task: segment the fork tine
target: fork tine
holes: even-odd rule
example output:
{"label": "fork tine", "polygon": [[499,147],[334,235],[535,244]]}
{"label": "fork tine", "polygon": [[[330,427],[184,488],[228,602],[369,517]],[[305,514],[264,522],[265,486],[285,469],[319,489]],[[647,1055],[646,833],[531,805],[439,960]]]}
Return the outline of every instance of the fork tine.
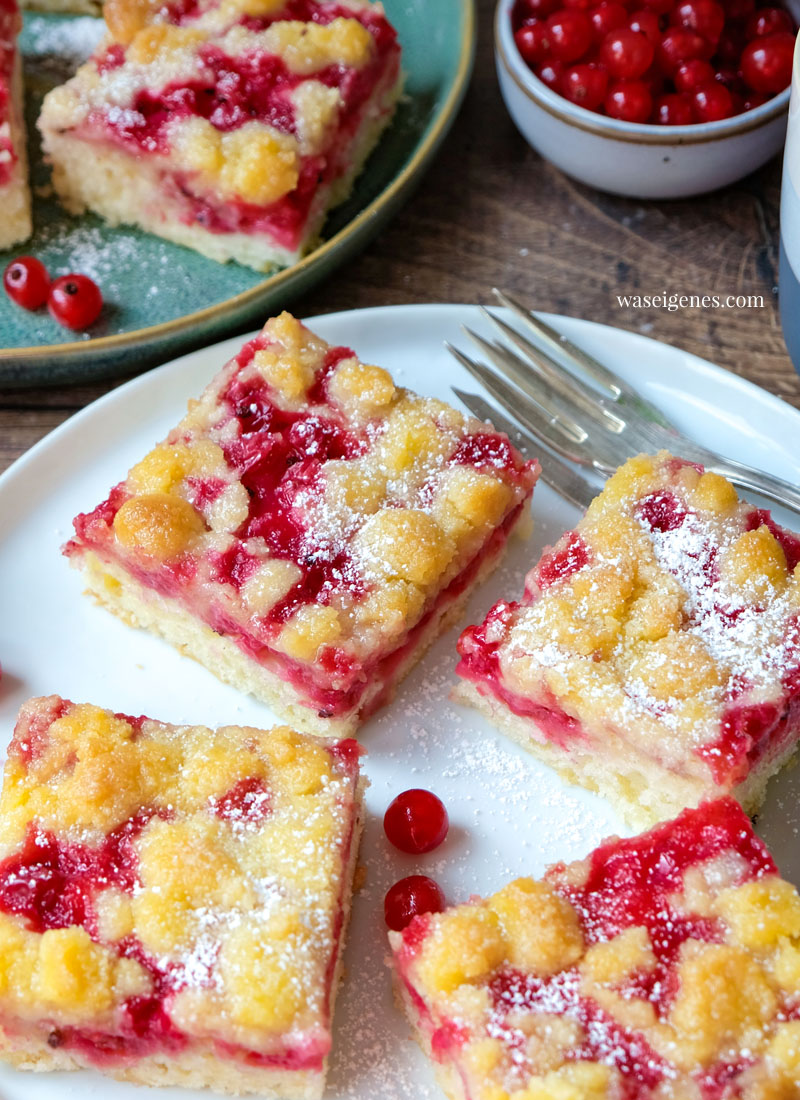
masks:
{"label": "fork tine", "polygon": [[608,475],[616,468],[619,460],[609,456],[593,446],[588,450],[584,445],[588,440],[588,435],[580,428],[580,438],[574,438],[565,432],[563,425],[533,403],[525,400],[518,391],[502,378],[492,372],[486,365],[472,359],[446,341],[445,347],[483,387],[496,402],[531,436],[562,457],[580,466],[591,468],[603,475]]}
{"label": "fork tine", "polygon": [[[520,447],[524,454],[529,453],[544,460],[541,475],[542,479],[556,490],[558,494],[583,511],[587,509],[600,490],[583,473],[564,462],[550,446],[542,442],[541,438],[505,417],[498,409],[474,394],[467,393],[453,385],[452,391],[472,414],[483,420],[491,422],[495,428],[503,432]],[[531,452],[531,445],[535,445],[537,451]]]}
{"label": "fork tine", "polygon": [[493,363],[514,383],[516,390],[482,363],[472,360],[467,364],[468,357],[459,352],[457,358],[485,385],[490,384],[503,393],[495,398],[511,410],[520,406],[524,396],[534,405],[537,412],[545,416],[550,426],[558,429],[568,438],[577,443],[583,443],[588,437],[586,430],[570,417],[564,414],[555,402],[548,403],[549,394],[545,395],[533,386],[509,350],[487,341],[466,327],[467,334]]}
{"label": "fork tine", "polygon": [[607,396],[616,402],[624,402],[642,417],[674,433],[674,426],[660,409],[645,398],[640,393],[607,367],[525,308],[518,300],[498,288],[493,288],[493,293],[500,304],[509,308],[537,338],[548,347],[554,358],[568,370],[584,371],[605,391]]}
{"label": "fork tine", "polygon": [[526,359],[524,367],[533,369],[548,383],[554,392],[568,403],[578,407],[596,422],[601,422],[607,430],[620,434],[626,427],[626,422],[606,405],[604,399],[593,391],[589,391],[582,385],[553,358],[546,352],[537,347],[516,329],[484,307],[480,307],[481,311],[506,338],[521,350]]}
{"label": "fork tine", "polygon": [[[488,367],[470,358],[449,343],[445,343],[445,347],[504,409],[513,415],[516,421],[536,438],[542,437],[549,441],[549,445],[576,463],[583,464],[587,461],[576,449],[570,449],[566,440],[578,446],[589,437],[579,428],[581,435],[574,437],[566,434],[562,426],[558,424],[545,412],[539,410],[531,404],[521,404],[519,393],[508,383],[491,372]],[[554,426],[567,438],[560,444],[554,437]]]}
{"label": "fork tine", "polygon": [[496,287],[491,290],[499,303],[513,312],[549,349],[552,353],[563,361],[566,358],[573,360],[574,364],[585,371],[605,390],[608,397],[616,401],[622,395],[622,389],[618,380],[609,369],[547,324],[536,317],[515,298],[506,292]]}
{"label": "fork tine", "polygon": [[546,379],[538,379],[535,384],[530,374],[530,367],[511,350],[502,344],[486,340],[478,333],[464,326],[463,330],[471,340],[483,353],[509,380],[523,394],[515,393],[517,403],[524,396],[535,403],[550,418],[550,422],[558,426],[577,442],[582,443],[589,435],[570,414],[570,410],[566,401],[547,383]]}

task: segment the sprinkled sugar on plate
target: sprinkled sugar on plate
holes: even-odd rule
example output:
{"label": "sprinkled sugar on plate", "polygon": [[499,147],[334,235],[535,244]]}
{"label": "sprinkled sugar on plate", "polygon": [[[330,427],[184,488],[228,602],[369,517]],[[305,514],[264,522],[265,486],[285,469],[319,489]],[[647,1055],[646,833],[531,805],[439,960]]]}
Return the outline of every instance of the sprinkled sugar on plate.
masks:
{"label": "sprinkled sugar on plate", "polygon": [[[362,857],[367,869],[365,886],[356,897],[337,1015],[327,1097],[333,1100],[438,1100],[441,1095],[394,1002],[385,961],[388,951],[382,912],[384,891],[396,880],[413,872],[434,876],[442,885],[450,902],[463,901],[472,893],[488,895],[519,874],[540,877],[549,862],[582,858],[607,834],[627,831],[608,802],[560,783],[555,774],[492,730],[477,714],[448,701],[456,660],[455,643],[461,626],[478,621],[501,595],[522,588],[524,574],[543,549],[576,523],[577,513],[541,482],[534,494],[535,535],[511,548],[505,563],[472,600],[461,624],[442,638],[404,684],[393,705],[363,726],[360,737],[368,752],[362,763],[370,782]],[[114,473],[122,474],[179,419],[186,403],[242,344],[241,337],[177,361],[114,392],[55,432],[0,479],[0,506],[6,522],[0,556],[4,598],[0,629],[0,718],[6,744],[16,712],[26,697],[55,692],[129,713],[153,713],[167,721],[272,725],[275,719],[267,708],[216,681],[212,675],[154,638],[131,630],[82,597],[80,583],[60,554],[73,515],[105,492]],[[636,335],[557,317],[552,323],[638,385],[690,434],[783,476],[800,478],[795,446],[800,415],[776,398],[696,358]],[[353,347],[365,360],[387,367],[399,382],[427,395],[449,400],[451,383],[470,390],[468,379],[442,348],[443,339],[457,340],[462,322],[487,332],[475,308],[460,306],[408,306],[330,315],[307,322],[326,340]],[[406,856],[391,847],[383,832],[382,815],[393,797],[410,786],[432,789],[446,804],[451,826],[444,844],[425,857]],[[758,826],[785,877],[800,882],[798,847],[800,772],[794,769],[775,780]],[[120,1100],[141,1094],[88,1073],[68,1076],[25,1075],[1,1070],[0,1092],[8,1100],[54,1100],[78,1095],[87,1100]],[[790,516],[775,516],[790,527]]]}
{"label": "sprinkled sugar on plate", "polygon": [[209,342],[248,324],[255,325],[358,251],[398,208],[439,147],[457,112],[471,72],[475,30],[472,6],[459,0],[440,0],[435,6],[422,0],[384,0],[386,14],[398,32],[405,75],[404,93],[393,121],[359,177],[349,199],[333,211],[323,227],[322,243],[301,261],[268,277],[234,263],[223,264],[129,227],[110,228],[94,215],[68,216],[51,194],[48,171],[42,162],[36,120],[44,93],[66,80],[91,51],[104,30],[101,19],[28,13],[21,41],[25,64],[27,120],[34,192],[34,237],[12,253],[0,253],[0,269],[23,251],[41,259],[55,277],[71,271],[85,272],[99,283],[106,304],[99,320],[86,333],[67,333],[43,311],[29,314],[0,297],[0,382],[7,385],[53,384],[140,370],[196,345]]}

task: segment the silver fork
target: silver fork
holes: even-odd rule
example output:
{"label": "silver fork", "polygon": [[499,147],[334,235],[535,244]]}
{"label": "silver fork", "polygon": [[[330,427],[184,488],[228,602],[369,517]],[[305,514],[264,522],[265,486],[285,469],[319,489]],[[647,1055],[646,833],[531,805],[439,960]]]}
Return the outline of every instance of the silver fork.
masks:
{"label": "silver fork", "polygon": [[[516,422],[499,423],[496,411],[476,396],[455,391],[475,415],[491,419],[504,430],[511,428],[546,448],[550,464],[557,456],[606,478],[630,456],[664,449],[722,475],[742,489],[751,491],[800,514],[800,490],[788,481],[723,456],[687,437],[657,408],[620,377],[534,315],[510,295],[494,289],[495,298],[523,323],[524,333],[484,308],[483,313],[500,332],[505,341],[490,341],[468,328],[464,329],[495,369],[448,344],[447,348]],[[570,472],[574,480],[578,472],[562,463],[549,479],[543,462],[543,476],[558,488],[563,477]],[[592,483],[583,477],[583,487],[568,498],[583,501],[592,490]]]}

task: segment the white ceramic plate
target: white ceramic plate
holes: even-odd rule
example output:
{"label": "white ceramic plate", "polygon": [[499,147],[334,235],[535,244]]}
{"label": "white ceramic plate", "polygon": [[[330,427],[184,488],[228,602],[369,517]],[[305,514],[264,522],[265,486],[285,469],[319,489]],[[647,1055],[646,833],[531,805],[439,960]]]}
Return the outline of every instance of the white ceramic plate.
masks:
{"label": "white ceramic plate", "polygon": [[[441,1096],[392,1001],[382,911],[383,893],[395,879],[416,871],[436,876],[452,901],[492,890],[521,873],[539,874],[549,861],[582,857],[604,836],[623,827],[609,804],[580,790],[565,787],[551,772],[496,735],[476,714],[448,703],[457,630],[444,637],[402,687],[393,705],[364,726],[369,816],[362,851],[368,882],[356,900],[346,960],[346,980],[337,1005],[337,1031],[329,1081],[328,1100],[433,1100]],[[270,724],[273,716],[264,706],[217,682],[211,674],[158,640],[129,628],[81,596],[81,581],[59,553],[76,512],[91,509],[138,458],[181,417],[186,403],[242,344],[239,338],[185,357],[134,380],[83,411],[33,449],[0,479],[0,652],[4,673],[0,686],[0,742],[8,743],[18,706],[31,695],[55,693],[129,713],[146,713],[173,722]],[[698,440],[790,479],[800,480],[800,415],[777,398],[697,358],[639,336],[575,320],[555,318],[554,323],[632,381]],[[326,340],[354,347],[362,358],[385,365],[403,383],[427,394],[449,399],[451,383],[474,390],[471,381],[443,350],[443,340],[461,341],[460,324],[485,327],[474,306],[395,306],[326,316],[309,322]],[[447,802],[451,821],[450,835],[440,850],[418,859],[397,854],[382,836],[381,817],[393,795],[411,786],[431,787]],[[463,624],[476,621],[501,594],[518,595],[527,567],[578,515],[541,482],[534,499],[535,533],[530,543],[515,543],[503,567],[475,596]],[[93,1073],[29,1075],[0,1070],[1,1100],[62,1100],[67,1097],[120,1100],[142,1094],[135,1087],[112,1083]],[[786,876],[800,882],[797,797],[800,785],[790,772],[772,785],[760,826]],[[202,1095],[169,1090],[153,1094],[162,1099]]]}

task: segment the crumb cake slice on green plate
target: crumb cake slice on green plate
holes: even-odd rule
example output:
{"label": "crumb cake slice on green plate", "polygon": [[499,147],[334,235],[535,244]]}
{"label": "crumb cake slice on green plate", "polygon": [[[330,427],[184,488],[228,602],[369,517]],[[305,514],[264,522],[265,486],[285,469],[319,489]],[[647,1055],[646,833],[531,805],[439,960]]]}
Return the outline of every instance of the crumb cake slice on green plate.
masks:
{"label": "crumb cake slice on green plate", "polygon": [[26,240],[32,232],[30,193],[29,189],[23,95],[22,64],[16,40],[22,25],[19,9],[16,0],[0,0],[0,249],[5,249]]}
{"label": "crumb cake slice on green plate", "polygon": [[69,211],[93,210],[113,224],[133,224],[220,261],[234,260],[261,271],[294,263],[316,244],[327,211],[347,197],[362,166],[392,118],[401,87],[400,48],[380,5],[348,0],[227,0],[211,5],[184,3],[153,5],[137,0],[111,0],[104,13],[110,34],[71,80],[46,95],[39,121],[45,154],[52,166],[54,188]]}

